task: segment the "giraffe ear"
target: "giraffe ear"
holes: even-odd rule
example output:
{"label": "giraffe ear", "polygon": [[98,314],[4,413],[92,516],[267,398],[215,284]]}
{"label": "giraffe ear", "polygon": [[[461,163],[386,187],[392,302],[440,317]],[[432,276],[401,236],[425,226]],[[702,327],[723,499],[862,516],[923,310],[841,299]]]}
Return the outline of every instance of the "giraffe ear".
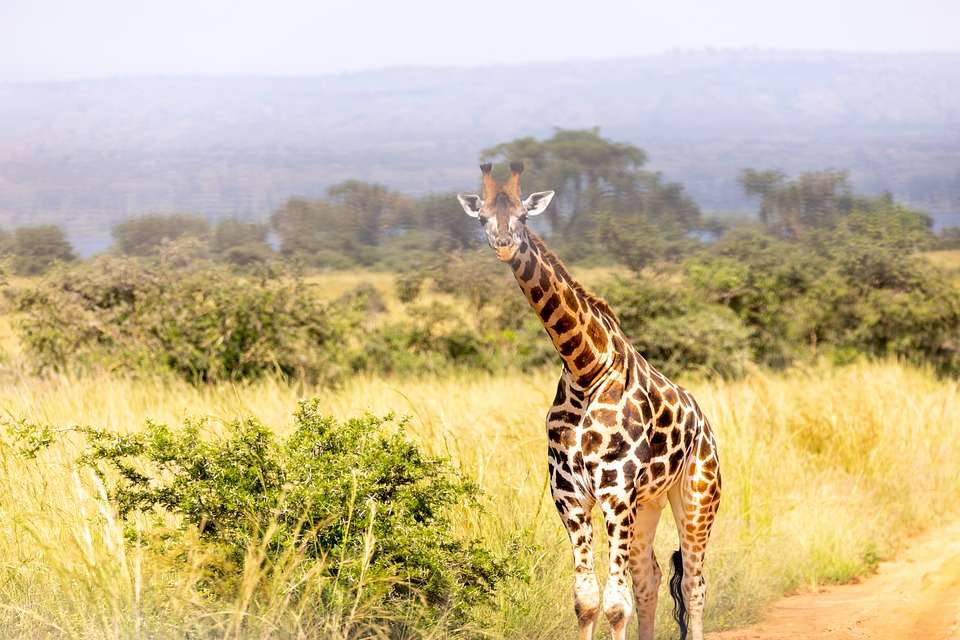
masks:
{"label": "giraffe ear", "polygon": [[458,194],[457,198],[467,215],[475,218],[479,216],[480,208],[482,203],[481,199],[478,195],[470,194]]}
{"label": "giraffe ear", "polygon": [[554,191],[544,191],[531,194],[522,202],[528,216],[533,216],[541,214],[549,205],[554,195]]}

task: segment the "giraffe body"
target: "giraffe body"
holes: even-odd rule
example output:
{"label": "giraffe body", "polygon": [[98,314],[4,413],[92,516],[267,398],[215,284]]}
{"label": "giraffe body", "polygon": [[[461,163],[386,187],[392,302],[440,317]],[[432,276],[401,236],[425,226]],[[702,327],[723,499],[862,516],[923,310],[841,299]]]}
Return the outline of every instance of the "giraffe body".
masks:
{"label": "giraffe body", "polygon": [[[500,188],[493,180],[488,165],[484,165],[484,196],[460,196],[466,212],[480,218],[498,258],[509,264],[525,297],[538,315],[564,363],[553,404],[546,418],[548,465],[553,499],[574,550],[574,602],[581,638],[591,638],[601,609],[607,618],[614,638],[624,638],[630,617],[637,614],[641,640],[652,639],[657,596],[662,574],[651,543],[663,508],[669,501],[680,536],[676,592],[682,639],[688,627],[694,640],[703,640],[702,621],[705,591],[702,571],[705,548],[720,499],[720,475],[716,443],[709,424],[693,397],[683,388],[664,377],[633,348],[606,302],[588,293],[569,275],[562,263],[525,224],[526,216],[541,212],[548,205],[553,192],[534,194],[522,202],[519,193],[520,165],[514,163],[511,179]],[[608,579],[602,597],[594,570],[592,513],[600,506],[610,545]]]}

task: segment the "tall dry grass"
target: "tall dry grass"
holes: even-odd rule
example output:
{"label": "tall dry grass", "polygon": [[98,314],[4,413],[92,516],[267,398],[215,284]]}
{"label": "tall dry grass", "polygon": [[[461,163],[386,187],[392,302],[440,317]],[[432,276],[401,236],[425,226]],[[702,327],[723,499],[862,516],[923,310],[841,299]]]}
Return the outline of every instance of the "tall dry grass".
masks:
{"label": "tall dry grass", "polygon": [[[956,381],[939,380],[927,372],[890,362],[796,370],[782,374],[755,373],[740,382],[689,383],[719,435],[724,486],[720,516],[708,552],[708,626],[725,627],[755,619],[768,601],[796,587],[846,579],[870,570],[879,558],[892,554],[907,535],[954,515],[960,493],[960,392]],[[61,426],[88,424],[122,431],[139,429],[147,418],[176,425],[189,416],[210,416],[215,423],[250,414],[281,432],[291,427],[290,415],[300,397],[320,396],[331,415],[343,418],[366,412],[411,414],[411,435],[432,451],[447,455],[477,479],[486,493],[484,511],[462,513],[461,529],[499,546],[520,530],[540,547],[529,583],[514,583],[504,590],[483,631],[491,637],[555,638],[573,632],[570,551],[545,485],[546,458],[543,419],[553,396],[556,371],[494,377],[476,374],[442,379],[356,378],[338,390],[310,388],[274,380],[236,386],[194,387],[168,379],[103,376],[50,378],[14,377],[0,388],[0,406],[8,416]],[[128,540],[151,534],[146,520],[124,530],[95,478],[72,467],[71,444],[58,445],[35,461],[22,459],[6,442],[0,452],[0,636],[98,638],[214,636],[219,637],[329,637],[351,626],[349,616],[364,616],[364,598],[339,611],[316,612],[291,599],[288,581],[313,579],[299,574],[296,554],[269,570],[253,561],[233,602],[213,601],[198,588],[201,560],[189,548],[171,549],[166,555],[149,554]],[[657,543],[661,560],[676,546],[676,535],[669,513],[662,520]],[[660,636],[674,637],[664,594]]]}

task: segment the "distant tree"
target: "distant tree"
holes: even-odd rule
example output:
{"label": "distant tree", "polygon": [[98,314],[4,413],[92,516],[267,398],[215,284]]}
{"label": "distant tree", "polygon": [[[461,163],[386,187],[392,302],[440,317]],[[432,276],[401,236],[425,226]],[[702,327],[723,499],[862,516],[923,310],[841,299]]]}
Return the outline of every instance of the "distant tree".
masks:
{"label": "distant tree", "polygon": [[13,234],[6,230],[0,229],[0,257],[4,256],[8,256],[13,253],[14,247]]}
{"label": "distant tree", "polygon": [[482,152],[483,158],[490,160],[523,161],[525,166],[523,183],[526,192],[549,189],[556,191],[562,207],[554,206],[545,213],[553,231],[577,228],[578,218],[598,204],[601,198],[610,201],[626,196],[636,189],[635,178],[648,157],[642,149],[629,144],[615,142],[601,136],[599,127],[587,130],[571,130],[557,129],[552,137],[544,140],[527,137],[499,144]]}
{"label": "distant tree", "polygon": [[825,246],[839,242],[847,243],[856,241],[871,249],[882,249],[904,253],[909,253],[932,248],[937,238],[932,231],[933,221],[930,216],[922,212],[915,211],[897,203],[888,194],[877,198],[855,198],[852,211],[840,221],[820,243]]}
{"label": "distant tree", "polygon": [[211,249],[218,253],[223,253],[234,247],[245,245],[267,242],[268,227],[261,223],[244,221],[233,218],[219,220],[212,231]]}
{"label": "distant tree", "polygon": [[435,261],[441,255],[478,246],[482,235],[480,227],[476,220],[463,215],[457,204],[454,193],[442,194],[429,195],[407,202],[395,210],[392,218],[393,222],[384,225],[381,239],[376,249],[376,260],[379,266],[392,270],[411,273],[422,272],[425,266]]}
{"label": "distant tree", "polygon": [[738,178],[738,182],[746,195],[751,196],[758,196],[762,199],[759,214],[760,219],[765,225],[770,223],[771,214],[766,205],[771,204],[770,197],[776,190],[782,186],[786,178],[785,174],[777,170],[758,171],[750,168],[742,170]]}
{"label": "distant tree", "polygon": [[350,180],[334,186],[328,190],[329,199],[342,210],[342,216],[338,221],[338,226],[350,235],[352,240],[360,245],[375,246],[379,244],[386,230],[398,231],[410,227],[414,221],[414,207],[411,199],[380,185],[354,180]]}
{"label": "distant tree", "polygon": [[523,184],[526,192],[548,189],[558,192],[557,203],[544,214],[550,230],[558,235],[561,242],[575,247],[577,255],[584,256],[599,251],[607,255],[613,251],[619,255],[650,239],[650,229],[656,235],[670,238],[656,248],[647,248],[635,253],[631,261],[637,264],[667,256],[680,244],[685,244],[684,236],[700,225],[701,213],[680,184],[664,182],[659,174],[642,169],[648,157],[645,151],[631,144],[615,142],[601,136],[598,128],[586,130],[556,130],[551,138],[540,140],[527,137],[498,145],[483,152],[483,159],[524,161],[525,169]]}
{"label": "distant tree", "polygon": [[311,264],[318,264],[331,255],[336,254],[345,258],[344,254],[351,253],[349,234],[341,227],[342,210],[328,201],[317,199],[291,198],[270,216],[270,223],[279,238],[281,254],[286,257],[302,259]]}
{"label": "distant tree", "polygon": [[13,270],[19,275],[35,275],[43,273],[53,264],[58,261],[68,262],[75,259],[74,251],[64,232],[60,227],[53,225],[39,225],[18,228],[13,232],[11,240],[11,250],[13,254]]}
{"label": "distant tree", "polygon": [[114,226],[111,232],[115,242],[115,248],[121,254],[133,256],[154,256],[159,254],[162,245],[166,242],[171,242],[184,237],[191,237],[206,239],[210,233],[210,226],[205,218],[192,214],[163,214],[154,213],[131,218]]}
{"label": "distant tree", "polygon": [[830,170],[804,173],[794,179],[788,179],[779,171],[760,171],[746,169],[741,172],[738,181],[746,194],[760,197],[759,218],[774,231],[785,238],[799,238],[812,229],[831,227],[852,210],[854,203],[847,172]]}
{"label": "distant tree", "polygon": [[219,221],[213,230],[211,244],[211,249],[217,259],[239,265],[245,265],[267,261],[274,253],[267,241],[269,227],[264,224],[228,218]]}
{"label": "distant tree", "polygon": [[301,198],[291,199],[271,216],[270,223],[280,239],[281,253],[287,256],[299,256],[318,266],[348,266],[353,263],[367,265],[374,263],[378,257],[377,249],[386,238],[409,232],[417,227],[415,200],[379,185],[350,180],[330,188],[326,199],[309,200]]}
{"label": "distant tree", "polygon": [[935,244],[935,248],[939,250],[960,250],[960,227],[949,227],[941,230],[936,239]]}
{"label": "distant tree", "polygon": [[476,220],[462,214],[456,205],[455,194],[434,194],[418,199],[415,206],[418,228],[430,231],[433,241],[429,249],[465,249],[478,246],[482,238],[480,227]]}

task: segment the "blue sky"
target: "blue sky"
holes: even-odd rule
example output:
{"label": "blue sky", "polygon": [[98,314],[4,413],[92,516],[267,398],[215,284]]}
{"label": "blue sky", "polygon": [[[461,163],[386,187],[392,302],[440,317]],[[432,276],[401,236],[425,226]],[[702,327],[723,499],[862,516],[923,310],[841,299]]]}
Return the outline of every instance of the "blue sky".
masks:
{"label": "blue sky", "polygon": [[308,75],[412,65],[459,66],[622,57],[680,49],[757,47],[762,48],[855,51],[960,51],[960,0],[661,0],[657,2],[566,0],[393,0],[387,1],[351,0],[0,0],[0,80],[23,81],[145,75]]}

